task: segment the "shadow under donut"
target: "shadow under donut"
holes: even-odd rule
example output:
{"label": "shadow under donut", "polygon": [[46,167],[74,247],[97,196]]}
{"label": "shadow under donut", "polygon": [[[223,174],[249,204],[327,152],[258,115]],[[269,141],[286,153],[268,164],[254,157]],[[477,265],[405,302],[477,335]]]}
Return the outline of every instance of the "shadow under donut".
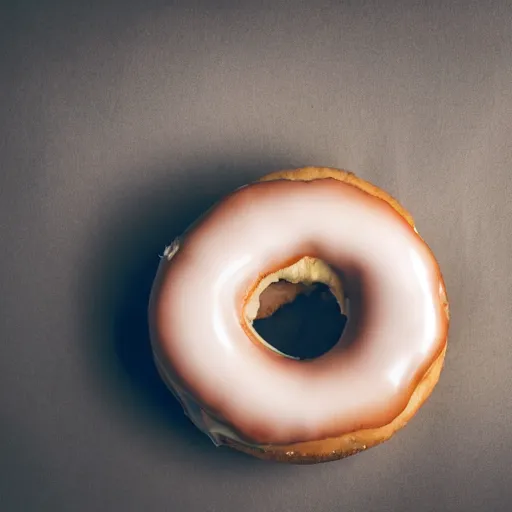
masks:
{"label": "shadow under donut", "polygon": [[253,324],[255,329],[265,341],[283,353],[302,360],[318,358],[334,347],[338,342],[346,324],[347,317],[340,312],[340,308],[334,296],[326,285],[317,283],[311,292],[299,294],[292,302],[282,306],[270,316],[255,320]]}

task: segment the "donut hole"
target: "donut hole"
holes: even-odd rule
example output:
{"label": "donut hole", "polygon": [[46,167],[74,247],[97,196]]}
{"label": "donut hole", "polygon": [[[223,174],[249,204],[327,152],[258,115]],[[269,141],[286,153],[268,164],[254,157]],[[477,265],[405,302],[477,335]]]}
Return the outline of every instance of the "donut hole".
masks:
{"label": "donut hole", "polygon": [[[271,314],[257,317],[253,323],[253,328],[267,343],[285,355],[298,359],[315,359],[326,353],[336,345],[342,334],[347,320],[346,316],[342,314],[338,303],[328,286],[322,283],[314,283],[310,286],[291,284],[284,280],[280,280],[263,291],[260,299],[262,304],[275,304],[270,308]],[[284,303],[275,305],[276,300]]]}

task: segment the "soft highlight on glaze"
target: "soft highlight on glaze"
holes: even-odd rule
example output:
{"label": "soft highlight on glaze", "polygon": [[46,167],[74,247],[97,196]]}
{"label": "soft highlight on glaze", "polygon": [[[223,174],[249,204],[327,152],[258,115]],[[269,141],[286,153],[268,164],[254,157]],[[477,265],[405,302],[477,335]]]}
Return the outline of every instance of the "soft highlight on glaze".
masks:
{"label": "soft highlight on glaze", "polygon": [[[377,428],[389,423],[406,407],[416,386],[444,347],[448,319],[443,304],[444,289],[438,267],[429,249],[415,232],[409,219],[399,214],[389,203],[351,185],[326,176],[314,181],[273,181],[253,184],[240,189],[225,199],[180,240],[179,248],[172,247],[172,260],[163,257],[153,291],[150,319],[154,352],[165,380],[188,400],[197,401],[203,410],[196,424],[218,442],[221,436],[252,446],[265,444],[286,445],[331,438],[361,429]],[[341,272],[344,290],[350,301],[351,314],[343,335],[345,341],[320,358],[310,361],[295,361],[276,354],[254,340],[244,325],[244,307],[264,277],[305,256],[320,259]]]}

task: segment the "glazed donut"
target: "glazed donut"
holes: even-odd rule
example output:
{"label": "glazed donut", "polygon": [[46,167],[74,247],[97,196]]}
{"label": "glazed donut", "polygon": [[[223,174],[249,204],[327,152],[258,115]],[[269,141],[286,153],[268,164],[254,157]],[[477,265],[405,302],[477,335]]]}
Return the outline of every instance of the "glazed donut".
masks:
{"label": "glazed donut", "polygon": [[[351,173],[334,169],[310,167],[271,174],[228,195],[164,250],[151,293],[149,319],[152,348],[157,369],[194,424],[219,445],[226,445],[261,458],[296,463],[317,463],[343,458],[385,441],[406,424],[431,393],[440,376],[446,349],[449,314],[444,282],[435,258],[416,230],[411,215],[388,194]],[[319,358],[299,361],[278,351],[259,336],[252,324],[256,317],[269,315],[314,282],[328,285],[348,320],[339,343]],[[278,281],[285,284],[275,297],[260,305],[263,291]]]}

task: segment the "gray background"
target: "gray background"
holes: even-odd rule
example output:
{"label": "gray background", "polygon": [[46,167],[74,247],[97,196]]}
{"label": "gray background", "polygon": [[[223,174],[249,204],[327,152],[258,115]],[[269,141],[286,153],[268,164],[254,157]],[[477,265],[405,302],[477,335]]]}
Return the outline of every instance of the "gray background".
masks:
{"label": "gray background", "polygon": [[[512,219],[512,6],[506,2],[352,2],[162,2],[154,1],[40,2],[22,1],[2,3],[0,27],[0,270],[1,274],[0,441],[0,510],[5,511],[293,511],[511,511],[512,415],[511,287]],[[156,377],[148,353],[145,320],[146,299],[159,251],[195,217],[229,190],[276,168],[308,164],[347,167],[396,195],[414,213],[420,231],[435,251],[445,274],[453,317],[445,372],[435,393],[409,426],[387,444],[347,460],[318,466],[293,467],[261,462],[214,446],[190,426]]]}

